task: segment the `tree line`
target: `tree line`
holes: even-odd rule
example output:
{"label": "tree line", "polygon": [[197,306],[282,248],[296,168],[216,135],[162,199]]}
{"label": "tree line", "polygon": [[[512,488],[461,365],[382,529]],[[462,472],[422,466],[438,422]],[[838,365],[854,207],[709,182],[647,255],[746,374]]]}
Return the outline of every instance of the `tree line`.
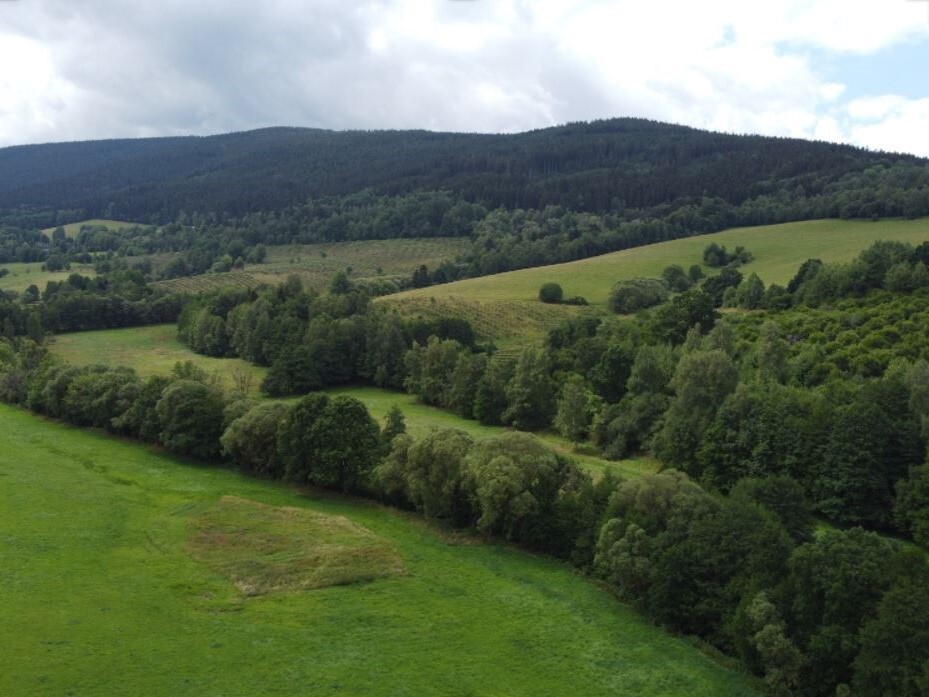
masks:
{"label": "tree line", "polygon": [[171,375],[139,379],[131,369],[99,366],[71,367],[30,340],[0,341],[0,398],[52,417],[161,444],[177,454],[225,463],[248,474],[363,495],[420,513],[428,518],[490,538],[498,538],[562,559],[603,581],[657,622],[674,631],[698,636],[735,657],[764,681],[771,694],[920,695],[929,685],[929,570],[924,556],[860,528],[814,534],[814,519],[801,487],[790,476],[772,475],[743,478],[726,494],[712,493],[674,469],[625,480],[608,471],[597,480],[529,434],[513,432],[479,441],[456,429],[437,430],[417,440],[407,435],[402,414],[395,407],[381,429],[361,402],[351,397],[312,393],[292,404],[253,401],[240,393],[224,393],[207,374],[190,364],[178,364]]}

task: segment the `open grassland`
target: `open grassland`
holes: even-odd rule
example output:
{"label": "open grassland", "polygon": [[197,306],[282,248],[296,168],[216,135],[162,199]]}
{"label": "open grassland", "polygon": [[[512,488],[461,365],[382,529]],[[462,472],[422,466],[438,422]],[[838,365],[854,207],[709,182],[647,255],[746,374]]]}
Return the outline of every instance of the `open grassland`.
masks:
{"label": "open grassland", "polygon": [[[105,219],[90,219],[61,226],[64,230],[67,237],[74,238],[84,226],[93,227],[104,227],[111,231],[119,231],[124,229],[136,227],[141,224],[124,221]],[[42,230],[43,233],[50,237],[57,227],[53,226]]]}
{"label": "open grassland", "polygon": [[[467,248],[467,240],[460,238],[427,238],[361,241],[304,245],[269,246],[265,263],[245,266],[242,270],[155,282],[153,286],[182,292],[201,293],[228,286],[252,288],[264,283],[272,285],[279,284],[291,274],[301,278],[307,288],[323,291],[336,273],[351,269],[349,276],[352,280],[387,278],[394,276],[409,278],[413,271],[423,264],[434,270],[443,260],[452,259]],[[159,261],[166,263],[165,255],[159,255]]]}
{"label": "open grassland", "polygon": [[0,268],[8,269],[9,273],[0,278],[0,291],[7,290],[21,292],[26,290],[31,285],[36,285],[40,291],[44,290],[49,281],[62,281],[68,278],[71,274],[76,273],[86,276],[96,276],[93,265],[71,264],[71,270],[50,272],[42,270],[43,262],[30,262],[28,263],[12,263],[0,264]]}
{"label": "open grassland", "polygon": [[[916,244],[929,239],[929,219],[872,222],[831,220],[809,221],[771,226],[733,229],[718,233],[654,244],[572,262],[505,273],[404,292],[378,300],[394,305],[407,315],[454,315],[467,317],[485,337],[503,338],[541,334],[557,321],[554,311],[545,310],[546,316],[539,315],[538,290],[544,282],[556,282],[562,285],[566,297],[584,296],[592,305],[582,311],[603,311],[611,289],[616,281],[636,277],[658,277],[667,265],[678,264],[686,268],[702,261],[702,250],[713,241],[730,249],[741,244],[754,254],[755,260],[739,269],[746,275],[756,272],[766,284],[786,284],[804,260],[813,257],[829,262],[849,261],[875,241],[885,239],[899,240]],[[563,307],[558,309],[563,316],[579,313],[579,308]]]}
{"label": "open grassland", "polygon": [[[687,642],[670,636],[564,566],[505,546],[442,533],[415,518],[368,503],[308,492],[243,477],[220,468],[189,464],[131,442],[52,423],[7,406],[0,407],[0,602],[5,618],[0,627],[0,695],[227,695],[301,694],[324,695],[754,695],[747,680],[711,660]],[[285,569],[328,545],[375,545],[381,555],[365,561],[383,576],[370,582],[250,595],[241,591],[222,569],[195,553],[197,534],[231,529],[263,544],[224,545],[222,552],[243,567],[266,560],[271,547]],[[368,575],[357,563],[345,582]],[[288,579],[290,571],[267,572]]]}
{"label": "open grassland", "polygon": [[172,324],[91,331],[59,335],[53,339],[49,349],[74,365],[101,364],[111,366],[127,366],[133,368],[142,377],[169,374],[176,363],[190,361],[215,377],[220,384],[228,390],[235,386],[234,376],[244,374],[250,378],[250,393],[257,395],[259,386],[267,370],[236,358],[214,358],[196,354],[177,339],[177,326]]}

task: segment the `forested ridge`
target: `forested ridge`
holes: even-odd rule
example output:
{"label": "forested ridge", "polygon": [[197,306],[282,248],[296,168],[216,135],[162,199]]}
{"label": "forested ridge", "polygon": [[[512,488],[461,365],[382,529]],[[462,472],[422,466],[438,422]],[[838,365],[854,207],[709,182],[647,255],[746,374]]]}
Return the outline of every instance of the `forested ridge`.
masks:
{"label": "forested ridge", "polygon": [[512,135],[436,133],[421,131],[332,131],[292,128],[274,128],[215,136],[99,141],[10,147],[0,150],[0,210],[5,217],[44,214],[43,227],[98,216],[164,224],[176,220],[183,211],[239,216],[258,211],[277,211],[312,198],[346,195],[365,189],[389,196],[424,190],[450,190],[465,201],[488,207],[536,209],[555,204],[579,211],[602,213],[649,208],[687,198],[717,198],[736,206],[761,195],[792,194],[801,186],[806,196],[817,196],[847,175],[876,167],[925,168],[925,161],[911,156],[870,152],[849,146],[761,136],[739,136],[629,118],[572,124]]}

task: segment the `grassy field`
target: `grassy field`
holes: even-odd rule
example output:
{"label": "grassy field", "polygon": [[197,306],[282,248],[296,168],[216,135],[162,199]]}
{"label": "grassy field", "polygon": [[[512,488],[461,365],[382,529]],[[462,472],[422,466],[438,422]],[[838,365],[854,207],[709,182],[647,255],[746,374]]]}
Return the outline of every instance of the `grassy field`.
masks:
{"label": "grassy field", "polygon": [[26,290],[29,286],[35,284],[42,292],[49,281],[62,281],[72,274],[77,273],[87,276],[92,276],[96,275],[93,265],[72,264],[70,270],[52,272],[42,271],[43,262],[31,262],[29,263],[16,263],[0,264],[0,268],[7,268],[10,273],[0,278],[0,290],[10,290],[20,292]]}
{"label": "grassy field", "polygon": [[[51,350],[74,365],[98,364],[131,366],[143,377],[168,374],[177,362],[190,361],[212,375],[228,390],[234,386],[232,371],[246,371],[251,377],[251,395],[260,397],[258,389],[267,369],[249,364],[241,359],[207,357],[195,353],[178,341],[175,324],[85,332],[61,335],[55,338]],[[395,404],[404,412],[410,434],[419,437],[436,428],[459,428],[477,439],[499,435],[504,429],[461,418],[449,412],[422,404],[409,394],[370,387],[349,387],[330,390],[334,393],[351,395],[364,402],[376,420],[382,423],[387,411]],[[656,469],[656,463],[649,459],[634,459],[613,463],[596,457],[574,453],[571,443],[553,433],[539,435],[549,446],[581,463],[595,473],[600,472],[608,465],[620,472],[631,476]]]}
{"label": "grassy field", "polygon": [[[876,240],[893,239],[917,244],[929,239],[929,218],[914,221],[896,220],[876,222],[825,220],[761,227],[734,229],[714,234],[677,240],[641,247],[568,263],[511,272],[409,291],[379,299],[397,306],[408,315],[456,314],[469,318],[485,337],[538,336],[558,320],[554,316],[537,316],[543,306],[537,299],[540,286],[546,282],[556,282],[562,285],[566,297],[581,295],[593,305],[587,311],[603,310],[611,288],[616,281],[639,276],[656,277],[670,264],[679,264],[685,268],[702,261],[702,250],[713,241],[731,248],[741,244],[754,254],[756,260],[740,268],[746,275],[756,271],[766,284],[775,283],[786,284],[804,260],[815,257],[827,262],[849,261]],[[577,308],[559,308],[562,316],[578,313]]]}
{"label": "grassy field", "polygon": [[[306,287],[321,290],[326,288],[335,274],[350,268],[350,278],[357,280],[396,276],[408,277],[423,263],[433,270],[444,260],[454,258],[468,246],[464,238],[429,238],[362,241],[305,245],[269,246],[266,262],[226,273],[212,274],[156,282],[153,286],[174,290],[197,293],[207,292],[226,286],[255,287],[263,283],[278,284],[293,273],[302,279]],[[156,266],[168,262],[161,254],[156,261]]]}
{"label": "grassy field", "polygon": [[[754,695],[747,680],[713,662],[687,642],[669,636],[563,565],[506,547],[445,534],[412,517],[368,503],[306,492],[247,478],[219,468],[186,463],[134,443],[49,422],[10,407],[0,406],[0,602],[5,618],[0,627],[0,694],[7,695],[543,695]],[[343,544],[352,550],[372,546],[378,553],[359,562],[344,552],[342,585],[316,584],[316,590],[294,590],[280,578],[308,589],[315,553]],[[271,581],[255,593],[235,581],[237,569],[257,569]],[[202,535],[213,536],[205,554]]]}
{"label": "grassy field", "polygon": [[[105,219],[90,219],[73,223],[62,226],[67,237],[72,238],[76,237],[82,227],[86,226],[95,227],[104,227],[115,232],[123,229],[135,227],[140,224],[131,222]],[[42,230],[49,238],[57,227],[53,226]]]}
{"label": "grassy field", "polygon": [[190,361],[211,374],[228,390],[234,386],[233,373],[242,371],[251,377],[251,392],[257,395],[259,386],[267,370],[237,358],[214,358],[196,354],[177,339],[177,326],[172,324],[74,333],[56,336],[50,345],[51,350],[70,363],[77,365],[100,364],[115,366],[120,365],[134,368],[141,377],[169,374],[176,363]]}
{"label": "grassy field", "polygon": [[[373,417],[382,425],[389,409],[395,405],[404,413],[408,433],[418,438],[424,436],[432,429],[455,428],[464,431],[476,440],[498,436],[509,429],[497,426],[487,426],[476,421],[464,419],[450,412],[420,403],[414,396],[401,392],[386,390],[373,387],[350,387],[329,389],[330,394],[345,394],[363,401]],[[574,452],[573,444],[553,432],[535,434],[550,447],[576,461],[595,474],[609,467],[624,475],[637,476],[644,472],[657,471],[657,462],[650,458],[638,458],[614,462],[590,455],[584,455]]]}

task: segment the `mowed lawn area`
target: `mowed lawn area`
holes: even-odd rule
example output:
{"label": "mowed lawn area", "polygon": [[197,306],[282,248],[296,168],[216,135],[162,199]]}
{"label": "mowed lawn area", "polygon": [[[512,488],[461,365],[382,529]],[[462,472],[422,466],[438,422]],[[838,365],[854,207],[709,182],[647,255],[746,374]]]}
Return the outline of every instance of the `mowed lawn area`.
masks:
{"label": "mowed lawn area", "polygon": [[505,546],[444,533],[414,517],[369,503],[248,479],[218,467],[185,462],[138,444],[53,423],[11,407],[0,406],[0,599],[4,620],[0,625],[0,694],[7,695],[646,695],[755,695],[749,680],[713,661],[685,640],[668,635],[564,565]]}

